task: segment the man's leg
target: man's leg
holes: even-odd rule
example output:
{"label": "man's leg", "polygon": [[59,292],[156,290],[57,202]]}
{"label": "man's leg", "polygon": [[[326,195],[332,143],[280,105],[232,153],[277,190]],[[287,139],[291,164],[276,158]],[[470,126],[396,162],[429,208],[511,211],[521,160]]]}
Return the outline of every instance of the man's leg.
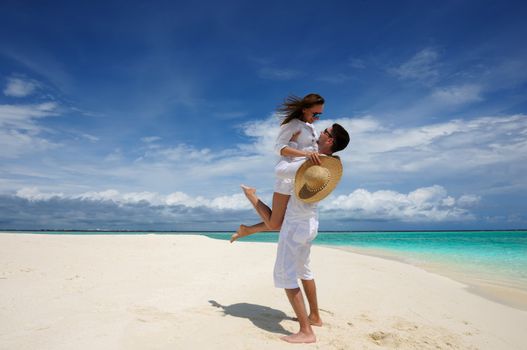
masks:
{"label": "man's leg", "polygon": [[308,317],[311,325],[316,326],[322,326],[322,321],[319,314],[318,301],[317,299],[316,286],[314,279],[312,280],[302,280],[303,287],[310,307],[310,312]]}
{"label": "man's leg", "polygon": [[287,342],[294,343],[312,343],[316,342],[316,338],[314,333],[311,327],[309,319],[306,310],[304,302],[302,293],[299,287],[294,289],[285,289],[286,294],[292,306],[295,313],[300,324],[300,328],[299,332],[288,336],[282,337],[281,339]]}

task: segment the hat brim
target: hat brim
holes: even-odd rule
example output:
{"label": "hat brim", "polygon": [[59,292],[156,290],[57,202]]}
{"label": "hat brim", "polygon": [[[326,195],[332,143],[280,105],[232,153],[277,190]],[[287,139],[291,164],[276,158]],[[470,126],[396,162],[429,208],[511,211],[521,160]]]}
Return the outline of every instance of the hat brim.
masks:
{"label": "hat brim", "polygon": [[295,177],[295,194],[302,202],[311,203],[317,202],[328,196],[335,188],[341,179],[343,170],[341,161],[338,157],[328,156],[320,156],[321,166],[329,170],[330,174],[329,182],[327,184],[324,188],[318,191],[311,191],[307,188],[304,176],[305,171],[311,166],[316,165],[310,160],[305,161],[297,171]]}

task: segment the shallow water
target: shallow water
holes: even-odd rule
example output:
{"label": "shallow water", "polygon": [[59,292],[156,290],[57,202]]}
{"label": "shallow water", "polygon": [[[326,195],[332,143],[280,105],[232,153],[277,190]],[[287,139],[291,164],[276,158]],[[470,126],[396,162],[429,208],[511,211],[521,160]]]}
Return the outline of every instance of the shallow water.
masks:
{"label": "shallow water", "polygon": [[[485,279],[494,280],[527,289],[527,231],[438,231],[426,232],[320,232],[314,243],[318,245],[335,246],[343,248],[347,247],[358,252],[372,253],[376,255],[387,255],[412,264],[442,266],[450,270],[462,273],[476,274]],[[277,242],[277,233],[260,233],[244,239],[244,241]],[[213,238],[226,239],[230,238],[230,233],[222,233],[204,232],[203,234]]]}

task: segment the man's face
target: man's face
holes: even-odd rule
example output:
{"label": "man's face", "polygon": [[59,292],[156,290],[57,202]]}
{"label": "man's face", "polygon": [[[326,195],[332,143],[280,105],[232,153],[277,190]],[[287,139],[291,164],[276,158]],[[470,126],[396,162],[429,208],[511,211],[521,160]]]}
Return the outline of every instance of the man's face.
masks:
{"label": "man's face", "polygon": [[319,120],[318,114],[319,115],[323,113],[324,105],[322,104],[320,105],[315,105],[309,108],[307,108],[303,110],[304,116],[304,121],[311,124],[315,121]]}
{"label": "man's face", "polygon": [[318,140],[318,144],[320,153],[329,154],[331,154],[331,147],[333,143],[332,128],[333,127],[328,127],[321,132]]}

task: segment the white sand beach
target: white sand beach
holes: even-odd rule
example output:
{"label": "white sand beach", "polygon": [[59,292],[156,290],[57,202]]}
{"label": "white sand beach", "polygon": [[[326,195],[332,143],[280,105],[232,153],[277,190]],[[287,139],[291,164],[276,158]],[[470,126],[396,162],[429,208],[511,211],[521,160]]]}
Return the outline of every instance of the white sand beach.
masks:
{"label": "white sand beach", "polygon": [[401,262],[316,246],[312,250],[312,267],[315,272],[323,326],[315,329],[318,340],[314,345],[292,345],[279,340],[282,335],[297,331],[297,324],[283,290],[274,288],[272,276],[276,245],[268,243],[227,242],[194,235],[45,235],[1,233],[0,238],[0,349],[298,349],[527,349],[527,312],[491,301],[468,291],[465,285],[450,279]]}

